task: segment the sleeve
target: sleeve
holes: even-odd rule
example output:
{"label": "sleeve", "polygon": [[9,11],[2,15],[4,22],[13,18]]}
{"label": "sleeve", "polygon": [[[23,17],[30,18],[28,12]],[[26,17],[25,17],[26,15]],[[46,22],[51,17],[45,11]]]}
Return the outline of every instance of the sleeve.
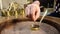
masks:
{"label": "sleeve", "polygon": [[29,15],[30,10],[28,6],[25,8],[25,14],[26,16]]}

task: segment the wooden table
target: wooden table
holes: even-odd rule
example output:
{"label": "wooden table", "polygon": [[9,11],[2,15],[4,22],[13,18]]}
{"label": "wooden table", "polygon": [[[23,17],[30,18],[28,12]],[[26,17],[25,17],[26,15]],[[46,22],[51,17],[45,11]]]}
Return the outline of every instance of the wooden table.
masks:
{"label": "wooden table", "polygon": [[[3,26],[7,25],[5,26],[7,26],[13,23],[13,21],[17,22],[18,20],[18,22],[23,21],[32,21],[32,20],[26,17],[17,16],[19,17],[17,18],[14,16],[12,16],[8,18],[6,17],[0,17],[1,18],[0,21],[0,30],[2,30]],[[58,29],[60,32],[60,18],[53,17],[49,16],[46,16],[43,21],[43,22],[51,25]],[[41,17],[37,19],[37,21],[41,21],[40,20],[42,16],[39,16]]]}

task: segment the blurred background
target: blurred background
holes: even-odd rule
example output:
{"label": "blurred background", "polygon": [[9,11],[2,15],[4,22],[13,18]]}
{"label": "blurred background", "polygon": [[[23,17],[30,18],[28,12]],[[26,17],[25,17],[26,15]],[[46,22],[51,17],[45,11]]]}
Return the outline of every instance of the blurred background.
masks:
{"label": "blurred background", "polygon": [[[27,5],[33,2],[34,1],[36,0],[0,0],[0,9],[2,9],[5,11],[6,8],[7,10],[11,8],[9,8],[12,3],[15,2],[20,5],[19,6],[19,8],[18,6],[19,10],[21,9],[25,9]],[[44,12],[47,8],[48,10],[48,11],[47,15],[52,14],[50,13],[55,12],[53,11],[57,9],[55,9],[56,5],[55,7],[56,3],[57,0],[39,0],[41,5],[40,4],[41,9],[40,7],[41,11],[41,15],[43,15]],[[0,11],[0,16],[1,14],[1,10]],[[20,12],[21,12],[21,11],[20,10]]]}

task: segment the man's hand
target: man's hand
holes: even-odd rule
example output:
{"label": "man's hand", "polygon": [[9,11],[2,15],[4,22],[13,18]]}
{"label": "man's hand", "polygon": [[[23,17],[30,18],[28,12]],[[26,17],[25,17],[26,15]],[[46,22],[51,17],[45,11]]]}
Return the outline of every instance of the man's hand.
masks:
{"label": "man's hand", "polygon": [[32,10],[32,17],[33,21],[35,21],[39,18],[40,14],[40,7],[36,6],[37,7],[33,7]]}

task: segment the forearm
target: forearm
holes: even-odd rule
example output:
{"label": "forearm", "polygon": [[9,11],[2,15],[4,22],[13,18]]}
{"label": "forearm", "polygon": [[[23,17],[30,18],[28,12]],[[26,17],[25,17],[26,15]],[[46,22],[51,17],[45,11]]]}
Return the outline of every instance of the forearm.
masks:
{"label": "forearm", "polygon": [[36,20],[40,17],[40,13],[37,13],[35,19]]}
{"label": "forearm", "polygon": [[40,14],[40,9],[41,8],[37,7],[37,11],[35,20],[37,20],[39,18]]}
{"label": "forearm", "polygon": [[32,16],[33,21],[37,21],[36,20],[35,18],[36,18],[34,14]]}

